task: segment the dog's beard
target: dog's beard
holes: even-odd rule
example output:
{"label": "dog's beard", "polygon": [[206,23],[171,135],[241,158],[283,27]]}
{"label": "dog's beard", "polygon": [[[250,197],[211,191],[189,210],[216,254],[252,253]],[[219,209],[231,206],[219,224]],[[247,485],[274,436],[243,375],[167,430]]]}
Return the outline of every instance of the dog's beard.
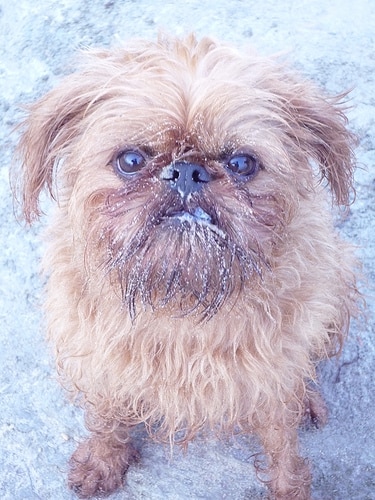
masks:
{"label": "dog's beard", "polygon": [[155,310],[167,307],[169,313],[178,316],[194,314],[203,320],[211,318],[228,299],[235,299],[249,280],[261,279],[263,271],[267,264],[264,250],[253,227],[258,225],[261,232],[271,232],[273,225],[266,219],[255,221],[251,205],[241,205],[241,213],[217,205],[213,196],[200,195],[195,200],[193,195],[188,202],[183,202],[177,193],[172,192],[156,197],[158,201],[131,198],[125,192],[116,192],[107,197],[106,208],[101,212],[106,221],[104,227],[105,257],[101,263],[106,275],[110,277],[112,285],[120,291],[122,301],[134,319],[138,311],[138,306],[150,306]]}

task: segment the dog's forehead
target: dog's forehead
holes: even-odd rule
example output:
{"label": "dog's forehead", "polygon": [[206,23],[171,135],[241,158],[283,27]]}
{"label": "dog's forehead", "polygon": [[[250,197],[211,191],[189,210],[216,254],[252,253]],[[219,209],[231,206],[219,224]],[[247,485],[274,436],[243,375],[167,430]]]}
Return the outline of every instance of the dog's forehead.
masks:
{"label": "dog's forehead", "polygon": [[119,130],[123,129],[124,136],[138,136],[138,142],[153,141],[157,144],[183,141],[215,150],[229,142],[240,142],[269,126],[270,117],[269,108],[274,105],[276,96],[271,94],[265,83],[267,71],[264,65],[251,56],[245,59],[224,47],[204,44],[197,47],[150,47],[133,54],[125,51],[109,61],[100,59],[95,62],[104,66],[101,74],[107,74],[102,83],[105,91],[100,99],[100,105],[93,114],[91,123],[96,120],[102,122],[106,120]]}
{"label": "dog's forehead", "polygon": [[288,112],[286,88],[290,91],[288,82],[283,86],[281,76],[283,72],[274,63],[251,53],[242,58],[237,52],[221,46],[187,47],[159,47],[151,44],[147,49],[143,46],[135,51],[121,50],[114,55],[110,50],[106,56],[94,57],[90,64],[90,69],[81,75],[79,85],[87,94],[87,105],[81,116],[80,129],[84,132],[82,137],[94,137],[93,147],[108,151],[108,156],[115,151],[130,145],[147,148],[156,153],[162,153],[192,148],[209,157],[218,155],[248,145],[261,157],[261,150],[276,151],[280,155],[288,149],[282,146],[291,141],[288,134],[289,124],[295,119]]}
{"label": "dog's forehead", "polygon": [[178,146],[197,149],[210,155],[215,155],[227,149],[233,149],[245,144],[254,144],[272,136],[272,129],[280,129],[273,124],[274,118],[268,113],[264,101],[260,104],[252,91],[233,92],[229,85],[216,82],[216,90],[209,79],[204,81],[194,81],[188,90],[176,81],[173,90],[159,82],[151,87],[145,87],[146,97],[141,93],[129,96],[127,92],[128,86],[124,85],[122,95],[112,96],[91,115],[89,127],[94,135],[101,138],[105,129],[114,139],[114,144],[118,147],[129,144],[137,144],[159,152],[172,149]]}

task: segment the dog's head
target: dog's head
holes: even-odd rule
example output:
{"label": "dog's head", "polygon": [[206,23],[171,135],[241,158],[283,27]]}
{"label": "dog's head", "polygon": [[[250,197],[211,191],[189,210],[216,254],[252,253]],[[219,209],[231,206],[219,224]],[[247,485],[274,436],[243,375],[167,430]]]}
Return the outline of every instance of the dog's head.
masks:
{"label": "dog's head", "polygon": [[88,52],[83,70],[66,78],[59,87],[30,107],[19,149],[23,164],[22,181],[24,216],[30,222],[40,215],[38,196],[45,187],[58,202],[74,233],[76,244],[82,246],[89,274],[90,266],[103,269],[103,276],[109,277],[133,312],[137,301],[157,307],[171,307],[185,314],[194,310],[204,315],[212,315],[228,297],[235,297],[249,280],[254,284],[262,280],[262,274],[272,266],[272,256],[278,252],[290,222],[297,215],[302,201],[316,196],[320,179],[327,179],[336,202],[347,206],[350,195],[353,167],[350,136],[338,99],[326,99],[311,85],[274,61],[252,55],[242,55],[209,39],[198,41],[191,35],[184,41],[161,38],[156,42],[137,42],[125,49]]}

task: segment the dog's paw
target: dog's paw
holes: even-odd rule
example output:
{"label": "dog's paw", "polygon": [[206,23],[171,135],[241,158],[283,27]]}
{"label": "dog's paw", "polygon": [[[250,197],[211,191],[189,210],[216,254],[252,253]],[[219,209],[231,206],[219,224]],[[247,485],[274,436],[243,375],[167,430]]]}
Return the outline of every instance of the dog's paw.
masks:
{"label": "dog's paw", "polygon": [[129,466],[133,462],[138,461],[139,457],[138,453],[130,443],[119,443],[91,437],[80,444],[70,460],[70,469],[68,477],[68,485],[76,494],[80,498],[89,498],[93,496],[107,496],[122,486],[124,476]]}

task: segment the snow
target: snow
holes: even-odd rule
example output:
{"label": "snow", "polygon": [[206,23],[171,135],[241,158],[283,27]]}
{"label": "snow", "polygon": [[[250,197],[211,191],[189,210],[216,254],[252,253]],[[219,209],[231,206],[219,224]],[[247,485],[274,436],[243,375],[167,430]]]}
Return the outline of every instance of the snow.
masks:
{"label": "snow", "polygon": [[[353,323],[350,337],[340,360],[327,363],[322,367],[322,386],[330,411],[330,421],[323,430],[301,430],[303,451],[312,463],[314,476],[313,498],[322,500],[375,499],[375,395],[374,288],[375,266],[375,170],[375,2],[371,0],[308,0],[281,2],[274,0],[186,0],[182,1],[151,0],[91,0],[22,0],[0,3],[0,229],[2,248],[0,255],[0,311],[2,330],[0,338],[0,495],[3,500],[66,499],[74,498],[65,485],[66,462],[84,431],[81,412],[68,403],[56,381],[48,348],[44,342],[43,321],[40,310],[42,284],[38,272],[40,249],[37,227],[26,231],[14,218],[8,179],[8,171],[16,138],[11,132],[20,115],[19,106],[35,99],[54,85],[63,74],[68,72],[78,47],[108,45],[134,37],[153,37],[161,29],[178,34],[194,31],[199,35],[212,35],[240,46],[254,45],[261,53],[285,53],[298,69],[333,93],[352,88],[349,115],[351,127],[359,137],[357,183],[357,199],[348,217],[340,226],[344,235],[356,244],[363,263],[364,276],[362,289],[366,294],[368,307],[367,322]],[[222,443],[214,439],[193,443],[185,456],[176,451],[172,460],[163,446],[153,443],[140,431],[137,445],[142,448],[142,463],[129,469],[126,488],[113,495],[113,499],[249,499],[264,498],[265,492],[256,479],[252,467],[254,448],[245,437]]]}

